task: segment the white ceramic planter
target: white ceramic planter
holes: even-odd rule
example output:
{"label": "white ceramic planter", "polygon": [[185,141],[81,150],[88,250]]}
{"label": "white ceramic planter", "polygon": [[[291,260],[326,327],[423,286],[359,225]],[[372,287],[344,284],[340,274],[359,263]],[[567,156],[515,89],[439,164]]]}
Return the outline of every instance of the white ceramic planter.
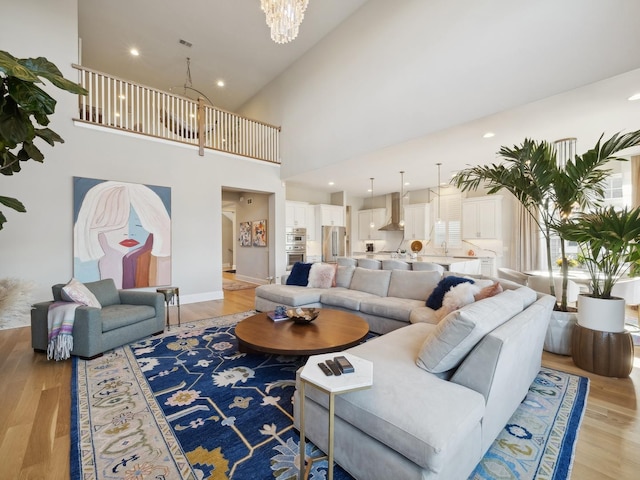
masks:
{"label": "white ceramic planter", "polygon": [[578,324],[589,329],[601,331],[618,333],[624,331],[625,317],[625,299],[616,297],[609,299],[594,298],[587,295],[579,295],[578,300]]}
{"label": "white ceramic planter", "polygon": [[571,355],[572,337],[573,330],[577,320],[577,314],[572,312],[551,311],[551,319],[546,334],[544,342],[544,350],[553,353],[563,355]]}

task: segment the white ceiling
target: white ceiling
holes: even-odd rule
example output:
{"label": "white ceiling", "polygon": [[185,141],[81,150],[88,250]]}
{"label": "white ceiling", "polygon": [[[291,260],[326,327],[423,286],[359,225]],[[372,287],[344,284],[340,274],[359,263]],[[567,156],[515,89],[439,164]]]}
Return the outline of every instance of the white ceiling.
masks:
{"label": "white ceiling", "polygon": [[[79,0],[79,35],[81,39],[81,61],[84,66],[166,91],[173,87],[176,93],[183,94],[186,77],[186,57],[191,58],[190,67],[193,88],[202,91],[216,106],[233,112],[283,71],[360,6],[366,0],[311,0],[298,36],[293,42],[279,46],[270,40],[270,32],[258,0]],[[140,51],[140,57],[131,57],[129,50],[135,47]],[[225,88],[218,88],[215,84],[219,78],[226,82]],[[181,39],[191,43],[191,48],[179,43]]]}
{"label": "white ceiling", "polygon": [[[544,58],[560,46],[545,28],[534,22],[517,45],[510,44],[519,29],[515,22],[509,23],[495,11],[483,11],[480,25],[469,15],[464,19],[475,29],[491,31],[493,18],[499,18],[513,30],[510,37],[501,35],[495,46],[526,60],[526,68],[517,73],[526,79],[529,72],[535,76],[526,92],[529,96],[518,103],[496,92],[483,91],[496,97],[477,100],[485,110],[464,105],[465,114],[448,111],[422,131],[418,127],[403,136],[397,134],[376,145],[374,137],[370,139],[371,147],[344,148],[336,142],[332,145],[314,144],[311,155],[337,159],[336,163],[322,162],[310,171],[293,173],[285,181],[299,187],[320,189],[328,192],[340,190],[355,196],[367,196],[368,177],[375,177],[375,193],[381,194],[400,190],[400,170],[406,171],[405,180],[412,183],[404,191],[435,186],[436,162],[443,161],[443,181],[464,165],[493,162],[500,146],[518,144],[526,137],[549,140],[572,136],[577,137],[579,154],[591,147],[603,131],[608,136],[620,130],[640,129],[640,102],[627,102],[629,96],[640,91],[640,58],[637,54],[638,34],[612,35],[617,28],[627,29],[625,22],[633,24],[640,3],[635,0],[612,0],[610,10],[620,17],[616,24],[597,29],[575,20],[560,18],[557,22],[568,20],[567,36],[571,51],[566,60],[566,69],[550,69]],[[372,18],[372,11],[392,7],[383,0],[311,0],[297,39],[286,45],[277,45],[271,41],[258,0],[184,0],[179,2],[163,0],[79,0],[79,31],[82,42],[82,65],[143,84],[180,93],[186,80],[186,57],[190,57],[193,87],[204,92],[216,106],[233,111],[237,110],[307,53],[312,55],[330,43],[325,37],[343,22],[356,25],[355,17]],[[511,7],[510,15],[526,18],[545,16],[542,8],[555,8],[555,2],[522,0],[522,7]],[[391,93],[394,105],[405,105],[408,113],[422,92],[403,88],[402,80],[397,80]],[[448,8],[449,19],[455,7],[440,0],[428,0],[433,6],[429,20],[436,23],[435,13]],[[438,91],[444,102],[458,98],[462,82],[458,80],[455,91]],[[482,65],[481,67],[509,75],[509,64]],[[135,59],[127,54],[130,47],[137,47],[142,54]],[[594,7],[589,20],[596,23],[601,13]],[[565,0],[568,10],[584,3]],[[492,139],[483,139],[482,134],[488,131],[497,133]],[[214,85],[219,78],[227,82],[223,90]],[[471,76],[464,81],[472,89],[476,79]],[[181,38],[194,44],[189,48],[179,44]],[[403,32],[403,41],[411,40],[411,32]],[[360,99],[369,106],[375,98]],[[408,4],[417,5],[416,1],[396,0]],[[567,85],[580,86],[567,92]],[[337,182],[335,187],[328,186],[329,181]],[[490,58],[501,58],[496,52]],[[467,2],[467,15],[472,3]]]}

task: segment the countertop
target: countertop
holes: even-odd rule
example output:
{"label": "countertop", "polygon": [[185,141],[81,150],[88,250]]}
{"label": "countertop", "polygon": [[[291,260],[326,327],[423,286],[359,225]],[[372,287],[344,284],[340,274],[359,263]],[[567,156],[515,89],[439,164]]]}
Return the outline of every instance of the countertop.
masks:
{"label": "countertop", "polygon": [[354,254],[352,258],[368,258],[380,260],[387,260],[391,259],[404,261],[409,263],[418,262],[429,262],[439,264],[444,266],[448,266],[455,263],[466,262],[477,260],[479,260],[483,257],[457,256],[446,256],[424,255],[418,255],[415,259],[408,255],[402,256],[398,255],[393,257],[391,253],[377,253],[362,254]]}

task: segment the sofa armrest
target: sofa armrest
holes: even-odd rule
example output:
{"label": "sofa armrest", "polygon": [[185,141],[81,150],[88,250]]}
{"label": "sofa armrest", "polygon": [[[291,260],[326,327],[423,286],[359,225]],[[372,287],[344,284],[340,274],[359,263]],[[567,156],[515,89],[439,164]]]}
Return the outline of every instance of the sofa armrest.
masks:
{"label": "sofa armrest", "polygon": [[46,301],[33,304],[31,312],[31,330],[32,348],[36,350],[46,351],[48,343],[48,312],[49,306],[54,302],[50,301]]}
{"label": "sofa armrest", "polygon": [[145,291],[119,290],[120,300],[121,304],[140,305],[146,305],[154,307],[157,310],[162,309],[164,302],[164,297],[161,293]]}
{"label": "sofa armrest", "polygon": [[63,301],[61,294],[62,288],[66,285],[64,284],[56,284],[52,286],[52,292],[54,301]]}
{"label": "sofa armrest", "polygon": [[72,351],[74,355],[89,358],[103,352],[102,343],[102,324],[101,309],[99,308],[84,306],[80,306],[76,309],[73,330],[74,347]]}

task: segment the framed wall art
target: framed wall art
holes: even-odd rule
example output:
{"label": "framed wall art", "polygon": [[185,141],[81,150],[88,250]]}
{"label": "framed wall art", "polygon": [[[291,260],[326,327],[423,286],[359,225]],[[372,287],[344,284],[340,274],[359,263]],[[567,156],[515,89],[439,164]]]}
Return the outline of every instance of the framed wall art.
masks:
{"label": "framed wall art", "polygon": [[171,188],[167,187],[78,177],[73,177],[73,197],[74,277],[81,282],[112,278],[119,289],[151,287],[171,284]]}
{"label": "framed wall art", "polygon": [[252,226],[251,222],[240,222],[239,227],[240,225],[240,232],[239,239],[241,247],[247,247],[251,246],[252,232]]}
{"label": "framed wall art", "polygon": [[252,230],[253,246],[259,247],[263,247],[267,246],[267,239],[266,220],[258,220],[252,222]]}

